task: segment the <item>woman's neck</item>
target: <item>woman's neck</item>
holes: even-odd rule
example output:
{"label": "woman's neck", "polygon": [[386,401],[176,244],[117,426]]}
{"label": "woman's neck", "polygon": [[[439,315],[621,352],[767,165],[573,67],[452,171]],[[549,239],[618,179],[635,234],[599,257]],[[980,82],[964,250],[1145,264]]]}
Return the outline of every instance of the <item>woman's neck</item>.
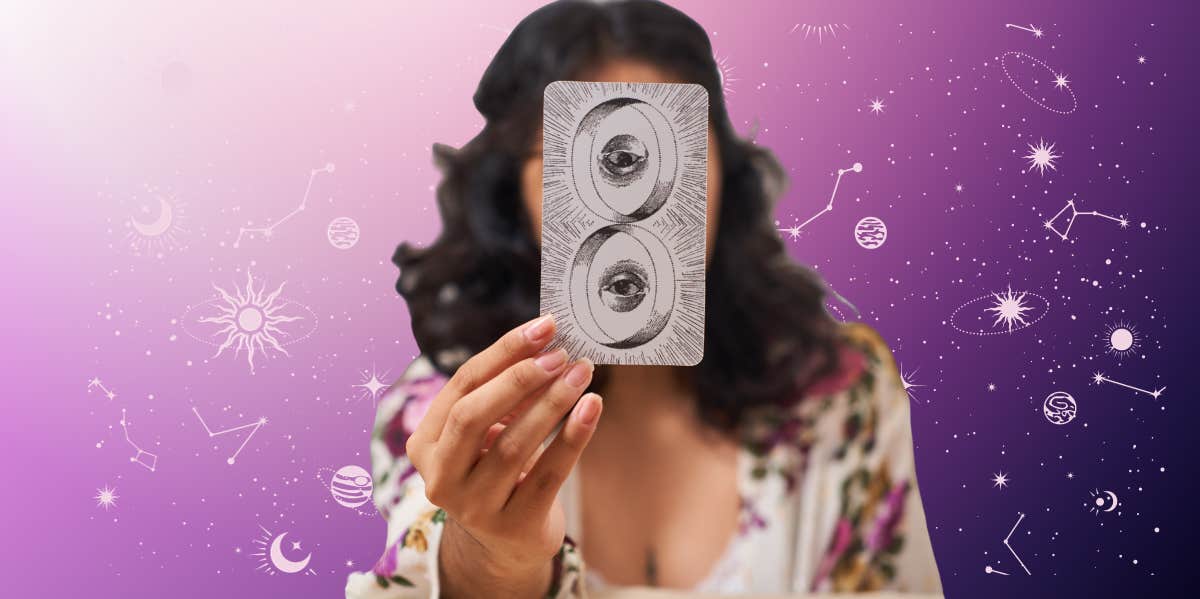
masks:
{"label": "woman's neck", "polygon": [[667,412],[677,412],[682,409],[691,410],[694,405],[694,390],[687,378],[684,368],[667,366],[625,365],[608,367],[607,377],[600,391],[605,403],[605,418],[610,421],[635,422],[644,420],[656,414]]}

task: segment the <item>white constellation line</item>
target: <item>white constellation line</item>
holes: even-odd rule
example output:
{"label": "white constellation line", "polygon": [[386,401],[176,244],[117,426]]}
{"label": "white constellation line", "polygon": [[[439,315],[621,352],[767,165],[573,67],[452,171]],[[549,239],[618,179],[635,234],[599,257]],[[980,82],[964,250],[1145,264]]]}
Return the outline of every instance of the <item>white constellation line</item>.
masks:
{"label": "white constellation line", "polygon": [[111,400],[115,398],[116,394],[105,386],[98,377],[95,377],[89,381],[87,388],[89,393],[94,388],[98,388],[102,390],[107,398],[107,399]]}
{"label": "white constellation line", "polygon": [[[123,430],[125,439],[129,445],[135,449],[137,453],[129,460],[146,468],[152,472],[156,469],[157,460],[158,456],[141,448],[130,438],[126,416],[126,409],[122,408],[122,415],[120,423]],[[142,461],[144,456],[148,456],[148,462]]]}
{"label": "white constellation line", "polygon": [[850,168],[842,169],[838,169],[834,185],[828,202],[824,208],[802,223],[788,228],[781,228],[777,230],[780,232],[787,232],[792,239],[798,239],[800,230],[819,217],[833,210],[834,202],[839,185],[843,175],[848,172],[860,173],[863,169],[863,164],[856,162]]}
{"label": "white constellation line", "polygon": [[1018,512],[1019,516],[1018,519],[1006,537],[1004,538],[1003,543],[1009,550],[1016,559],[1026,573],[1028,575],[1032,575],[1028,569],[1012,547],[1009,542],[1011,537],[1025,516],[1025,514]]}
{"label": "white constellation line", "polygon": [[1161,396],[1165,390],[1165,386],[1153,391],[1144,389],[1107,378],[1103,373],[1098,372],[1093,375],[1093,382],[1098,385],[1106,382],[1113,384],[1138,392],[1149,395],[1156,399]]}
{"label": "white constellation line", "polygon": [[195,407],[192,407],[192,410],[199,420],[210,438],[234,432],[253,427],[236,451],[227,459],[227,463],[231,465],[235,463],[236,459],[257,430],[267,423],[267,417],[262,417],[254,422],[222,430],[218,431],[214,431],[210,429]]}
{"label": "white constellation line", "polygon": [[[1091,211],[1083,212],[1076,209],[1073,200],[1068,200],[1066,206],[1057,213],[1050,219],[1044,223],[1044,227],[1059,235],[1062,240],[1067,240],[1069,232],[1075,220],[1079,216],[1092,216],[1099,217],[1119,223],[1120,227],[1124,228],[1128,227],[1129,221],[1123,217],[1116,217],[1095,211]],[[1072,213],[1069,219],[1065,230],[1060,232],[1053,224],[1068,208]]]}
{"label": "white constellation line", "polygon": [[273,234],[274,229],[299,213],[305,210],[315,177],[320,173],[332,173],[335,167],[333,163],[328,163],[322,167],[311,171],[304,194],[298,206],[290,212],[280,219],[265,227],[240,227],[238,235],[233,245],[234,248],[238,248],[243,237],[247,233],[261,233],[264,237],[269,239]]}
{"label": "white constellation line", "polygon": [[1034,36],[1039,38],[1042,37],[1044,32],[1039,28],[1032,24],[1030,24],[1028,28],[1013,24],[1005,24],[1005,28],[1011,28],[1023,30],[1032,33]]}

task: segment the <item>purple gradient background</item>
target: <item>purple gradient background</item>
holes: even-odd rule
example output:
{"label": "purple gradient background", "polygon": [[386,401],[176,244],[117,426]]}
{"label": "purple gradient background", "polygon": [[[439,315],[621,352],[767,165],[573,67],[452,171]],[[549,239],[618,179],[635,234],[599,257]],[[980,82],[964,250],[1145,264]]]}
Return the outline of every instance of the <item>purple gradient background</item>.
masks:
{"label": "purple gradient background", "polygon": [[[0,169],[5,257],[4,576],[7,596],[195,597],[339,597],[347,572],[370,567],[383,548],[384,522],[338,506],[320,480],[325,468],[366,465],[373,404],[354,386],[373,365],[396,376],[416,351],[389,257],[399,240],[429,241],[438,233],[430,143],[463,144],[482,126],[469,100],[483,69],[511,27],[538,2],[369,3],[349,8],[263,4],[30,3],[0,9]],[[1197,47],[1194,9],[1155,3],[861,3],[678,3],[710,31],[717,55],[729,64],[730,109],[739,129],[775,151],[792,176],[792,188],[776,212],[783,227],[823,206],[837,170],[862,161],[865,172],[845,176],[836,207],[788,244],[881,331],[916,382],[913,418],[922,493],[948,596],[1083,595],[1166,587],[1186,564],[1184,544],[1194,532],[1190,447],[1183,448],[1189,393],[1166,326],[1195,270],[1190,263],[1191,169]],[[241,284],[246,268],[319,316],[316,333],[249,372],[245,362],[190,339],[173,320],[212,295],[212,284]],[[1042,294],[1052,305],[1044,321],[1012,335],[970,338],[946,324],[960,303],[1009,286]],[[1028,52],[1068,75],[1079,110],[1067,117],[1037,108],[1005,80],[996,59],[1007,50]],[[157,193],[171,194],[187,205],[181,245],[158,256],[134,254],[124,239],[129,222]],[[251,555],[260,525],[303,542],[317,576],[264,575]],[[1130,216],[1130,229],[1082,217],[1065,243],[1040,227],[1071,197],[1085,209]],[[329,162],[337,171],[316,178],[307,210],[278,228],[274,240],[248,239],[234,249],[238,227],[277,219],[297,205],[311,170]],[[1104,352],[1098,333],[1125,319],[1145,335],[1139,355],[1119,361]],[[269,417],[233,466],[224,461],[242,440],[236,434],[209,440],[190,411],[195,405],[215,429]],[[1041,416],[1041,399],[1059,389],[1080,400],[1079,419],[1059,428]],[[336,216],[352,216],[362,227],[362,239],[349,251],[336,250],[325,239],[325,226]],[[849,231],[867,214],[888,223],[887,244],[871,252],[855,246]],[[134,439],[160,456],[155,473],[132,464],[117,421],[126,407]],[[1024,174],[1026,143],[1056,142],[1058,171]],[[1170,387],[1159,400],[1090,382],[1095,370],[1142,387]],[[1095,516],[1084,505],[1095,488],[1119,494],[1119,510]],[[1033,574],[1026,577],[1001,543],[1019,512],[1028,514],[1013,542]],[[804,40],[796,24],[846,23],[836,39]],[[105,484],[116,488],[118,503],[106,512],[92,498]],[[86,387],[94,376],[118,393],[112,402]],[[1033,22],[1047,32],[1042,39],[1002,25]],[[1009,473],[1009,487],[991,485],[995,472]],[[876,96],[886,104],[880,115],[867,108]],[[985,564],[1013,575],[986,575]]]}

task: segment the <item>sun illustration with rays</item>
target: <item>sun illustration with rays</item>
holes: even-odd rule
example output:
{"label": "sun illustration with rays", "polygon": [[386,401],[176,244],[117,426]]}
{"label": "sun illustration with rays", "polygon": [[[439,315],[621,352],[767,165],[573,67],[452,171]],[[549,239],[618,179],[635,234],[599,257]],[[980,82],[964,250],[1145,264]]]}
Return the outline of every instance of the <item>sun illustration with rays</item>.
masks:
{"label": "sun illustration with rays", "polygon": [[[241,287],[235,284],[231,292],[213,283],[218,296],[204,305],[212,308],[213,314],[198,318],[196,322],[221,327],[207,335],[208,340],[195,336],[218,347],[214,358],[231,349],[236,356],[244,352],[252,374],[254,373],[256,356],[269,356],[272,351],[289,355],[284,346],[309,335],[315,327],[315,316],[312,311],[300,304],[280,297],[283,292],[285,282],[269,292],[267,283],[261,283],[256,288],[254,277],[247,270],[245,286]],[[286,330],[289,323],[308,320],[309,331],[300,336]]]}
{"label": "sun illustration with rays", "polygon": [[1009,287],[1006,292],[994,293],[994,304],[985,310],[994,313],[995,317],[993,327],[1003,324],[1007,327],[1008,331],[1012,331],[1015,327],[1028,325],[1025,314],[1034,308],[1026,303],[1024,292],[1016,293]]}
{"label": "sun illustration with rays", "polygon": [[739,79],[732,76],[735,67],[729,63],[729,56],[718,56],[714,51],[714,59],[718,67],[719,81],[723,91],[727,94],[733,94],[735,91],[731,84]]}
{"label": "sun illustration with rays", "polygon": [[1119,360],[1126,358],[1137,353],[1141,345],[1142,335],[1134,325],[1125,321],[1121,321],[1108,326],[1100,336],[1104,349]]}

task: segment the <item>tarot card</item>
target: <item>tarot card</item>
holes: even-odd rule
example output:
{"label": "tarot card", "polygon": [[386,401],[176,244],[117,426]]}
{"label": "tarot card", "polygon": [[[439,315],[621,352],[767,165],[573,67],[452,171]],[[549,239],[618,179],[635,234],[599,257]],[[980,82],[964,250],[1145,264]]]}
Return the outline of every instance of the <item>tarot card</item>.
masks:
{"label": "tarot card", "polygon": [[708,90],[696,84],[614,83],[557,81],[546,86],[544,98],[542,243],[540,300],[542,314],[554,314],[558,331],[550,347],[564,347],[572,357],[587,357],[599,364],[695,365],[702,359],[704,345],[708,114]]}

